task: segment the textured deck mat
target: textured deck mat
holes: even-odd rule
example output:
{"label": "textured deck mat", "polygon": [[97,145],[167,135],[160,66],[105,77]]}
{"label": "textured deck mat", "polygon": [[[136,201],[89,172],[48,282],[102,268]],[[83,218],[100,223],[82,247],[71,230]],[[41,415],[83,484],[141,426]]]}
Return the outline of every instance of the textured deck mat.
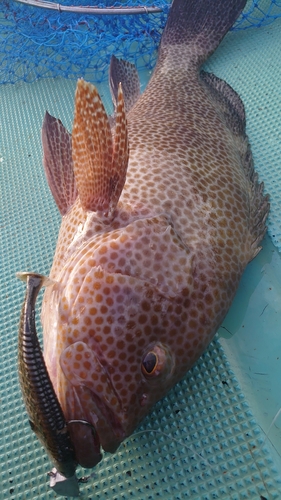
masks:
{"label": "textured deck mat", "polygon": [[[120,450],[114,455],[106,455],[101,463],[95,468],[87,482],[81,485],[82,499],[156,499],[160,497],[170,499],[200,499],[204,500],[223,499],[235,500],[250,499],[280,499],[281,479],[274,461],[264,442],[264,437],[255,421],[228,363],[220,345],[217,340],[185,379],[175,387],[165,399],[157,404],[137,433],[120,446]],[[3,368],[5,377],[4,390],[1,396],[2,413],[1,432],[1,499],[21,500],[38,498],[43,499],[56,496],[48,489],[46,472],[50,466],[39,444],[31,433],[20,399],[15,373],[5,364]],[[79,475],[84,475],[81,469]]]}
{"label": "textured deck mat", "polygon": [[[126,441],[115,455],[106,455],[101,463],[92,471],[79,470],[79,477],[91,473],[88,482],[81,484],[81,497],[86,500],[102,499],[192,499],[204,500],[281,499],[281,466],[279,456],[265,439],[259,420],[259,407],[253,414],[239,384],[234,364],[230,365],[217,339],[194,368],[147,417],[137,434]],[[60,217],[50,194],[43,172],[40,131],[45,110],[61,118],[65,125],[71,129],[75,83],[59,79],[0,87],[1,128],[0,133],[0,176],[1,180],[0,219],[1,242],[0,305],[1,322],[0,367],[0,465],[0,500],[50,499],[56,496],[49,488],[46,473],[52,466],[30,429],[20,394],[17,372],[17,328],[24,291],[23,285],[15,279],[15,271],[30,270],[47,274],[50,268],[60,222]],[[280,139],[281,130],[280,111],[280,83],[281,79],[280,58],[280,22],[276,21],[272,26],[242,33],[230,33],[208,64],[208,68],[227,80],[241,95],[246,105],[248,121],[248,132],[252,144],[256,165],[271,197],[272,208],[269,223],[271,239],[281,248],[280,200],[281,196]],[[100,88],[105,101],[110,102],[107,88]],[[245,297],[239,290],[237,298],[243,308]],[[252,329],[260,329],[259,315]],[[277,331],[281,324],[276,322],[274,327]],[[280,370],[272,375],[280,378]],[[281,311],[276,304],[276,314]],[[257,266],[257,274],[263,270]]]}

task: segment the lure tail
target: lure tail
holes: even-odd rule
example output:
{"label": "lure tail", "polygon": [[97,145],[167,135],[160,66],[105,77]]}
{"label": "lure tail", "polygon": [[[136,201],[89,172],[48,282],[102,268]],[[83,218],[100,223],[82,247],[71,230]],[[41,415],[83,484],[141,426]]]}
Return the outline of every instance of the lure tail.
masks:
{"label": "lure tail", "polygon": [[189,46],[188,52],[195,62],[203,63],[211,54],[219,44],[224,36],[235,22],[246,4],[246,0],[174,0],[168,18],[167,23],[162,36],[160,50],[160,60],[164,57],[171,46],[179,45],[184,46]]}

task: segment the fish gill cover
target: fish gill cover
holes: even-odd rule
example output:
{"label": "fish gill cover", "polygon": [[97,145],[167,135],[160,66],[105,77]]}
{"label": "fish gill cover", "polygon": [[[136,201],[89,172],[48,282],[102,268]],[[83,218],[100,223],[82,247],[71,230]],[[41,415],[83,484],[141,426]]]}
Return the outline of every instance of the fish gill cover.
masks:
{"label": "fish gill cover", "polygon": [[[110,56],[113,52],[117,56],[138,64],[139,69],[145,67],[151,70],[155,63],[157,49],[170,5],[170,0],[128,0],[122,1],[106,0],[95,4],[96,9],[107,8],[110,14],[92,15],[78,10],[90,4],[84,0],[61,0],[59,5],[57,2],[40,0],[35,3],[30,0],[2,0],[0,10],[0,83],[14,83],[18,81],[32,82],[39,78],[50,78],[58,76],[75,79],[82,76],[86,79],[97,83],[106,80]],[[281,16],[281,0],[249,0],[243,13],[234,25],[233,30],[244,30],[248,28],[264,26]],[[141,7],[143,13],[132,15],[112,15],[112,8],[121,8],[125,10],[134,7]],[[60,10],[66,6],[72,6],[73,12]],[[161,11],[154,13],[148,12],[152,7]]]}

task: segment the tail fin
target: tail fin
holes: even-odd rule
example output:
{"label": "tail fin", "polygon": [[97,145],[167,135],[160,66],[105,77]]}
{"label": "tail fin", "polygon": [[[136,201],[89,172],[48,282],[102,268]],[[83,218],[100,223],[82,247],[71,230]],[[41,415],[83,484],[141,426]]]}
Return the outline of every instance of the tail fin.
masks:
{"label": "tail fin", "polygon": [[160,57],[165,55],[167,49],[172,45],[190,45],[190,56],[197,60],[200,64],[209,57],[219,44],[224,36],[234,23],[246,4],[246,0],[174,0],[171,7],[165,29],[162,36],[160,48]]}

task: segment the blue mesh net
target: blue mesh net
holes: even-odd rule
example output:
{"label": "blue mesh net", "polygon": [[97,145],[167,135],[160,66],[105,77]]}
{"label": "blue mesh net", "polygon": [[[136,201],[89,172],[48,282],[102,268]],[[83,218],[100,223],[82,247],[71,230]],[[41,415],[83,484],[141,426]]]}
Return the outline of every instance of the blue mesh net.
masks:
{"label": "blue mesh net", "polygon": [[[94,15],[76,12],[64,12],[58,9],[58,2],[46,2],[49,6],[53,5],[55,10],[39,7],[45,0],[38,0],[36,6],[20,3],[15,0],[2,0],[0,10],[0,83],[14,83],[21,80],[31,82],[39,78],[60,76],[75,79],[83,77],[91,81],[100,82],[107,78],[109,60],[112,53],[138,64],[139,70],[144,66],[150,70],[156,61],[156,52],[169,8],[170,0],[126,0],[119,2],[108,0],[98,4],[98,8],[129,7],[141,6],[147,9],[152,6],[160,8],[162,12],[150,14],[145,11],[141,14],[129,15]],[[281,15],[281,0],[249,0],[244,11],[233,28],[235,30],[259,27],[272,22]],[[61,0],[60,6],[72,5],[80,8],[91,3],[84,0]],[[21,0],[27,2],[31,0]]]}

